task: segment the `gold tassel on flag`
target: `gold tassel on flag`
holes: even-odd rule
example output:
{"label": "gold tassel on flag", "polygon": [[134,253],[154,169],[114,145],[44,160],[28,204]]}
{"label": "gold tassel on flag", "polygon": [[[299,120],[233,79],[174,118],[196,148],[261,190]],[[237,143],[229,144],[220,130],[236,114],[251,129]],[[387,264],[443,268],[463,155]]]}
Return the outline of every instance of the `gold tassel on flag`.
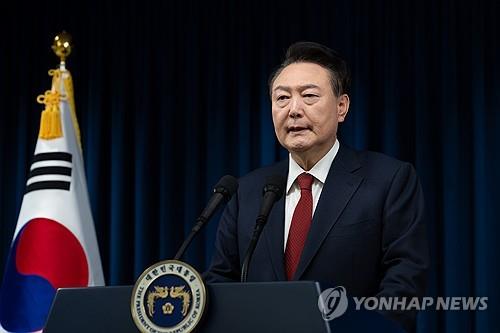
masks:
{"label": "gold tassel on flag", "polygon": [[57,138],[62,137],[61,115],[59,107],[60,99],[60,95],[58,91],[46,91],[44,95],[39,95],[37,98],[37,102],[41,104],[45,104],[45,109],[41,115],[39,138],[48,140]]}
{"label": "gold tassel on flag", "polygon": [[54,38],[54,42],[52,46],[53,51],[60,59],[60,68],[49,70],[49,76],[52,76],[52,89],[37,97],[37,102],[41,104],[45,104],[45,110],[42,112],[40,126],[39,138],[48,140],[58,138],[63,136],[61,124],[60,100],[66,100],[70,107],[70,112],[78,144],[81,150],[81,144],[80,133],[78,123],[76,116],[73,92],[73,85],[70,72],[65,67],[66,58],[71,54],[71,36],[64,31]]}

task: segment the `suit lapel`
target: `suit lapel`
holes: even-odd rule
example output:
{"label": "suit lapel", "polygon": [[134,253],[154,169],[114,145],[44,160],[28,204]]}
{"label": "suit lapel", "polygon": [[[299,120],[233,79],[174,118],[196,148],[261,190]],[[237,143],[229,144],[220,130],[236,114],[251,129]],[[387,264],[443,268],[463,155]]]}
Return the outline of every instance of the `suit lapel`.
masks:
{"label": "suit lapel", "polygon": [[[284,266],[284,221],[285,199],[285,194],[277,201],[268,218],[267,224],[264,228],[263,233],[267,242],[267,247],[272,264],[277,280],[280,281],[286,280]],[[279,163],[269,175],[276,174],[287,176],[288,172],[288,159]]]}
{"label": "suit lapel", "polygon": [[[360,165],[353,151],[348,148],[341,146],[338,153],[331,166],[327,177],[317,206],[314,214],[310,230],[295,274],[293,279],[300,279],[330,231],[338,220],[342,212],[364,179],[351,173],[360,167]],[[283,235],[283,229],[280,234]],[[284,248],[281,248],[282,253]]]}

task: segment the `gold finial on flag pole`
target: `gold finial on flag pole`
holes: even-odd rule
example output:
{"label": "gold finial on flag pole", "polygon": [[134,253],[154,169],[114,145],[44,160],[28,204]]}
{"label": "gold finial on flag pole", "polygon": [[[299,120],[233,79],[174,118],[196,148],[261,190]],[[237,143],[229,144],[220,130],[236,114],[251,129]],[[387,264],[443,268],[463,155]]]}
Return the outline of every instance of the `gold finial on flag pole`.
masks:
{"label": "gold finial on flag pole", "polygon": [[69,104],[71,116],[75,128],[75,132],[79,144],[80,138],[78,124],[76,120],[76,115],[74,111],[73,85],[72,84],[71,74],[66,70],[65,63],[67,57],[71,54],[72,44],[72,37],[65,30],[54,37],[52,48],[53,52],[59,57],[60,61],[59,68],[49,70],[49,75],[52,76],[52,85],[51,90],[46,91],[44,95],[38,95],[37,102],[41,104],[45,104],[45,108],[41,115],[39,138],[47,140],[56,139],[63,136],[61,117],[61,113],[60,102],[65,101]]}
{"label": "gold finial on flag pole", "polygon": [[60,59],[61,64],[64,64],[67,57],[70,55],[72,46],[72,36],[65,31],[62,31],[62,32],[56,35],[53,42],[52,49],[54,52]]}

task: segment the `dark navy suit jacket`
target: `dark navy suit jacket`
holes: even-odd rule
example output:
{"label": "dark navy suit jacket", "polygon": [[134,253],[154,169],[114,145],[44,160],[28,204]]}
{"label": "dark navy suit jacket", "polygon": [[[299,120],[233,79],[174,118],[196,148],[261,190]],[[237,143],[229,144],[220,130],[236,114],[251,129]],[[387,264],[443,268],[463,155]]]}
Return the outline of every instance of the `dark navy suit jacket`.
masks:
{"label": "dark navy suit jacket", "polygon": [[[342,144],[330,168],[314,214],[312,223],[294,279],[319,281],[323,286],[344,286],[349,296],[397,296],[402,297],[422,296],[424,292],[428,262],[428,250],[423,220],[424,208],[423,194],[414,168],[408,163],[402,162],[379,153],[354,151]],[[262,199],[262,190],[268,176],[278,174],[286,176],[288,172],[288,159],[274,165],[256,170],[240,179],[237,193],[229,202],[222,216],[217,234],[215,251],[210,268],[204,275],[207,282],[239,281],[243,259],[251,238]],[[248,281],[285,281],[284,258],[284,220],[285,200],[283,196],[274,206],[256,248],[249,268]],[[400,323],[409,331],[413,331],[415,324],[415,312],[397,311],[386,314]]]}

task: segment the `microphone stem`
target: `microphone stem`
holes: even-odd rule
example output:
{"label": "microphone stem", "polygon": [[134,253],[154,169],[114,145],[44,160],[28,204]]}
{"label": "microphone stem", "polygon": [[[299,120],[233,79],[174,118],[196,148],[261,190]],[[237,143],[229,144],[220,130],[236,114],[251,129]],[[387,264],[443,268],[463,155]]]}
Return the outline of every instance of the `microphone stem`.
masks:
{"label": "microphone stem", "polygon": [[202,218],[202,217],[197,218],[197,222],[186,239],[185,239],[183,243],[177,252],[174,258],[174,260],[180,260],[187,248],[192,241],[194,237],[201,228],[203,225],[207,220]]}
{"label": "microphone stem", "polygon": [[247,280],[249,267],[252,256],[255,249],[261,233],[266,222],[266,217],[262,216],[259,216],[256,223],[253,234],[248,247],[243,264],[242,269],[241,278],[241,282],[246,282]]}

